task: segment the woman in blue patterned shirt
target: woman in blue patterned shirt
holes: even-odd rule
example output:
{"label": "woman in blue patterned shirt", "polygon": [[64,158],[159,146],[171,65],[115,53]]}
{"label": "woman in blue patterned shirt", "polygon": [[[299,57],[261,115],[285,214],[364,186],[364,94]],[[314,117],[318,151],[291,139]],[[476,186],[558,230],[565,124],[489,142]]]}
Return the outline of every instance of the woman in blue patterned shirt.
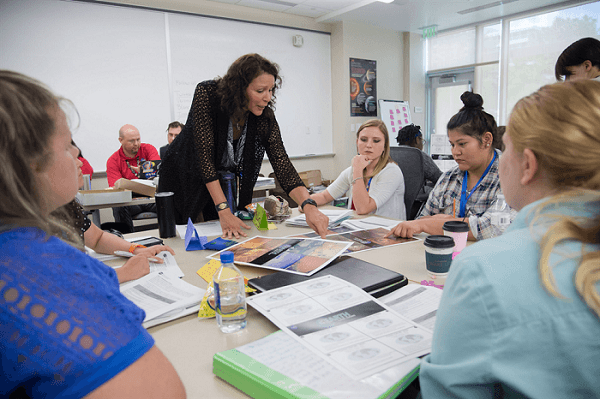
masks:
{"label": "woman in blue patterned shirt", "polygon": [[38,82],[18,73],[0,70],[0,251],[0,377],[0,397],[78,397],[95,398],[112,397],[145,398],[156,397],[185,398],[185,390],[173,366],[155,345],[152,337],[142,326],[145,313],[120,293],[116,274],[113,269],[90,257],[75,247],[80,239],[76,230],[50,213],[74,199],[78,189],[78,166],[71,142],[71,134],[60,100]]}
{"label": "woman in blue patterned shirt", "polygon": [[[495,231],[491,225],[489,208],[501,193],[498,172],[498,166],[500,151],[494,149],[498,143],[496,123],[493,116],[483,111],[483,100],[480,95],[466,91],[461,96],[464,107],[450,119],[447,125],[448,137],[452,147],[452,154],[458,165],[442,175],[431,193],[420,215],[416,220],[401,222],[389,233],[402,237],[411,237],[415,234],[424,232],[430,234],[443,234],[443,223],[452,220],[463,220],[469,224],[470,230],[468,236],[470,240],[478,240],[492,237]],[[517,212],[511,211],[511,221]]]}

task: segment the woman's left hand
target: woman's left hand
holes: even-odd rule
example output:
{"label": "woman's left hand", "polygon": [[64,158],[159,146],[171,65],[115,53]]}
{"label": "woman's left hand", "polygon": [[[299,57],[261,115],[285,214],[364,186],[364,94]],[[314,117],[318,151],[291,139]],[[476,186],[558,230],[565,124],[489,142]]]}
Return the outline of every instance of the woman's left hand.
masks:
{"label": "woman's left hand", "polygon": [[219,217],[222,230],[223,234],[222,237],[229,239],[234,238],[238,239],[241,237],[247,237],[247,234],[241,229],[245,229],[249,230],[251,227],[247,226],[244,222],[234,215],[233,215],[229,209],[224,209],[226,210],[219,211]]}
{"label": "woman's left hand", "polygon": [[159,253],[165,251],[169,251],[172,255],[176,255],[175,254],[174,250],[170,247],[166,245],[155,245],[147,248],[138,247],[132,252],[136,255],[141,255],[158,263],[163,263],[163,260],[161,258],[154,256]]}
{"label": "woman's left hand", "polygon": [[372,160],[368,159],[369,158],[365,155],[356,155],[355,157],[354,155],[352,162],[352,166],[354,171],[362,172],[367,166],[371,164]]}

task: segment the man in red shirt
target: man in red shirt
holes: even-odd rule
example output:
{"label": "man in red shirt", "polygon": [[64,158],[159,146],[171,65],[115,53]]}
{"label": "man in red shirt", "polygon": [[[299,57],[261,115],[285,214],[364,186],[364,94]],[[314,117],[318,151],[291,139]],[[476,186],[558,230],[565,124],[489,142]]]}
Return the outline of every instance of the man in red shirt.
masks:
{"label": "man in red shirt", "polygon": [[[149,144],[141,143],[139,130],[134,126],[127,124],[122,127],[119,131],[119,140],[121,147],[107,160],[107,178],[109,187],[113,187],[116,181],[121,178],[132,179],[142,178],[141,169],[142,163],[146,161],[159,160],[160,158],[155,147]],[[142,212],[156,212],[156,204],[144,204],[140,205],[113,208],[113,214],[116,222],[126,224],[131,232],[133,232],[133,223],[132,216],[136,215]]]}

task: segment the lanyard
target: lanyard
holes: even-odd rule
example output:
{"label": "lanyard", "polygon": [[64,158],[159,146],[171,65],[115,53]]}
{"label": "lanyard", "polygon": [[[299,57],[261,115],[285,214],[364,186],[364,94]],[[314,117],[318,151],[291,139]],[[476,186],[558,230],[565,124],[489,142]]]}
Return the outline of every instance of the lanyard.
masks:
{"label": "lanyard", "polygon": [[461,192],[459,213],[458,217],[465,217],[466,213],[466,206],[467,202],[471,196],[475,191],[483,179],[487,174],[491,168],[492,165],[496,158],[496,152],[494,151],[493,158],[490,163],[487,167],[477,183],[467,195],[467,191],[468,171],[465,172],[462,184],[462,188]]}
{"label": "lanyard", "polygon": [[[373,177],[370,177],[368,181],[366,187],[367,192],[369,191],[371,182]],[[353,199],[351,204],[351,208],[349,209],[355,210],[356,210],[356,209],[354,205],[354,199]]]}
{"label": "lanyard", "polygon": [[[126,163],[130,170],[136,177],[136,178],[140,178],[141,174],[141,172],[139,173],[135,171],[129,162],[129,160],[126,160]],[[143,157],[140,163],[140,160],[136,157],[137,166],[140,167],[142,161],[143,163],[144,161]]]}

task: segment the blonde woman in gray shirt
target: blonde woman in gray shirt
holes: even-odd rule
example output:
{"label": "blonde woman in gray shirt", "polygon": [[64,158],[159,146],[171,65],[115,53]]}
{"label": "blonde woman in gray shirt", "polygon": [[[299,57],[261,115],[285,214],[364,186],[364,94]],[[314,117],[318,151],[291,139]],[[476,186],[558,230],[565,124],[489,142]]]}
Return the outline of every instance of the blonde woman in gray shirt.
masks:
{"label": "blonde woman in gray shirt", "polygon": [[310,196],[319,205],[326,204],[349,193],[348,208],[356,211],[358,215],[371,214],[403,220],[407,219],[404,201],[404,179],[400,168],[390,157],[390,143],[388,131],[383,121],[376,119],[371,119],[361,125],[357,132],[357,139],[356,143],[358,154],[353,158],[351,166],[342,172],[338,178],[324,191]]}

